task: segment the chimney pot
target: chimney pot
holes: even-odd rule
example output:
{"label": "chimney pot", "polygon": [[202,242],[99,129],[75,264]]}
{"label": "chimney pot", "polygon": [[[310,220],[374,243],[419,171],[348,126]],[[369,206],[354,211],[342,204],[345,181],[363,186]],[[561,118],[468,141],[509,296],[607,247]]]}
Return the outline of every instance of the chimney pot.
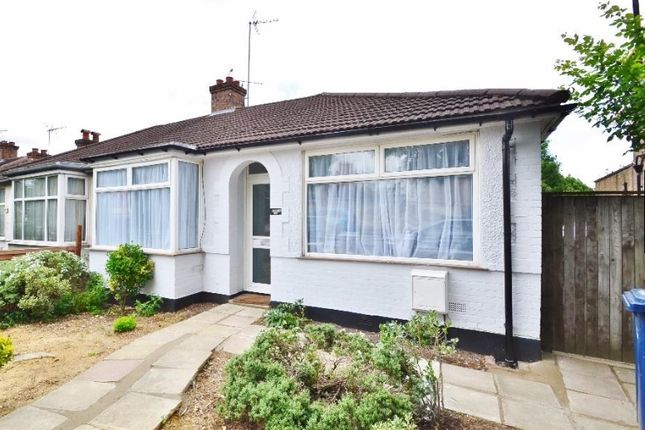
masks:
{"label": "chimney pot", "polygon": [[233,77],[228,76],[224,79],[226,79],[226,83],[232,83],[234,81]]}
{"label": "chimney pot", "polygon": [[[92,143],[98,143],[99,139],[100,133],[86,129],[81,129],[82,137],[83,138],[75,140],[75,143],[78,148],[85,146]],[[89,138],[91,134],[92,138]]]}
{"label": "chimney pot", "polygon": [[220,79],[217,79],[216,82],[217,85],[220,85],[224,83],[224,80]]}
{"label": "chimney pot", "polygon": [[92,141],[95,143],[98,143],[100,139],[100,133],[96,132],[91,132],[92,137]]}

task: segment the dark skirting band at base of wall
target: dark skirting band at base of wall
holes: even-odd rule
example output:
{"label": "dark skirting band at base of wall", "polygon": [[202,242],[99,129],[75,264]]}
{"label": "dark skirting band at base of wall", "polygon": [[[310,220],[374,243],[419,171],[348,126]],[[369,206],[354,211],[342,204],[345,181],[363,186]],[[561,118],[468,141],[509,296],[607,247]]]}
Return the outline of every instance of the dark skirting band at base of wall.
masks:
{"label": "dark skirting band at base of wall", "polygon": [[[227,302],[240,294],[230,295],[226,295],[215,293],[202,291],[194,294],[176,299],[171,299],[165,298],[162,306],[162,310],[168,312],[174,312],[196,303],[213,303],[222,304]],[[147,296],[141,295],[145,298]]]}
{"label": "dark skirting band at base of wall", "polygon": [[[491,355],[497,360],[504,360],[505,335],[451,327],[449,331],[449,338],[459,338],[458,348],[480,354]],[[404,320],[400,320],[378,316],[367,315],[344,311],[313,307],[306,307],[305,312],[306,316],[315,321],[335,323],[348,328],[355,328],[370,331],[378,331],[380,324],[391,321],[405,322]],[[539,340],[514,337],[514,344],[517,360],[528,362],[538,361],[542,359],[541,344]],[[279,302],[272,302],[270,306],[275,307]]]}

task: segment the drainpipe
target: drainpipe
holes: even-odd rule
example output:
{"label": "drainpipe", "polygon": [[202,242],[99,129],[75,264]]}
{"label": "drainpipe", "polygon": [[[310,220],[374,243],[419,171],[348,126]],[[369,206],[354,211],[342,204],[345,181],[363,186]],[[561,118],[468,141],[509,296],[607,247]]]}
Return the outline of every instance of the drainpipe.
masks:
{"label": "drainpipe", "polygon": [[513,309],[512,290],[513,292],[512,280],[511,217],[510,162],[510,140],[513,133],[514,127],[512,118],[505,121],[505,132],[502,139],[503,147],[503,218],[504,240],[504,289],[505,311],[505,355],[503,365],[507,367],[516,368],[517,364],[513,347]]}

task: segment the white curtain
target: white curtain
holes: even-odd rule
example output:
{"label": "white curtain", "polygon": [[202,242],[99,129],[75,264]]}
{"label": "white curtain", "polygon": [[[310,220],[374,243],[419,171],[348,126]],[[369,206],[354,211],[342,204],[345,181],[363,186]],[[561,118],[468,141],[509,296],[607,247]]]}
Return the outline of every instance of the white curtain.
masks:
{"label": "white curtain", "polygon": [[128,241],[128,192],[104,192],[102,193],[97,193],[96,214],[96,244],[103,245],[117,246]]}
{"label": "white curtain", "polygon": [[67,178],[67,194],[72,195],[81,195],[81,196],[85,195],[85,180],[80,178]]}
{"label": "white curtain", "polygon": [[45,240],[45,200],[39,200],[37,201],[28,201],[24,202],[24,240],[37,240],[41,241]]}
{"label": "white curtain", "polygon": [[14,204],[14,220],[13,224],[14,224],[13,238],[17,240],[22,240],[23,236],[22,234],[23,216],[23,201],[15,201]]}
{"label": "white curtain", "polygon": [[129,240],[145,248],[160,249],[170,249],[170,230],[169,226],[170,210],[170,188],[129,191]]}
{"label": "white curtain", "polygon": [[313,156],[309,158],[309,177],[319,177],[373,173],[375,168],[375,163],[374,159],[375,155],[374,150],[369,151],[351,152],[317,156]]}
{"label": "white curtain", "polygon": [[57,183],[57,176],[51,176],[47,177],[47,186],[48,190],[47,195],[50,196],[55,196],[58,194]]}
{"label": "white curtain", "polygon": [[467,175],[441,177],[400,179],[324,184],[309,184],[308,189],[308,248],[310,252],[355,255],[426,258],[453,260],[472,260],[472,175]]}
{"label": "white curtain", "polygon": [[57,241],[57,199],[49,199],[47,202],[47,241]]}
{"label": "white curtain", "polygon": [[162,183],[168,181],[168,164],[166,163],[151,165],[140,167],[136,167],[132,169],[132,185]]}
{"label": "white curtain", "polygon": [[45,196],[45,177],[39,178],[32,178],[24,180],[24,193],[25,197],[41,197]]}
{"label": "white curtain", "polygon": [[197,248],[198,244],[198,211],[199,207],[198,200],[199,185],[198,180],[198,165],[179,161],[179,216],[178,225],[179,233],[178,237],[179,243],[179,249]]}
{"label": "white curtain", "polygon": [[385,161],[385,172],[396,172],[459,167],[465,167],[470,165],[469,156],[469,140],[458,141],[433,144],[388,148],[384,149]]}
{"label": "white curtain", "polygon": [[76,241],[76,229],[77,225],[81,225],[83,228],[83,238],[85,238],[85,230],[86,226],[85,219],[86,204],[85,200],[66,199],[65,206],[65,219],[64,240],[68,242]]}
{"label": "white curtain", "polygon": [[100,188],[120,186],[124,186],[127,185],[127,169],[115,169],[117,170],[102,171],[97,173],[97,187]]}

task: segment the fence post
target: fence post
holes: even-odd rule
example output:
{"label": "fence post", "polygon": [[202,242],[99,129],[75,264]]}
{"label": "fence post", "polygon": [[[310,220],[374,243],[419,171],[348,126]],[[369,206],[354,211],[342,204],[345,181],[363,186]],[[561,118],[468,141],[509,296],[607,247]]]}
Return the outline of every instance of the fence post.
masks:
{"label": "fence post", "polygon": [[83,226],[81,225],[77,225],[76,229],[75,248],[74,252],[77,256],[81,256],[82,235],[83,230]]}

